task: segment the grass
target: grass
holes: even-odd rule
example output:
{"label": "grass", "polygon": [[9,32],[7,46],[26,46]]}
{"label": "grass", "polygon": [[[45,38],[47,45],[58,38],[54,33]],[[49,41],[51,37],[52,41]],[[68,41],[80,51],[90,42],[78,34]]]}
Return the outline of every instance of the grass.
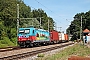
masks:
{"label": "grass", "polygon": [[86,47],[88,46],[79,45],[81,44],[76,44],[76,45],[66,48],[62,51],[58,52],[57,53],[50,56],[49,55],[45,57],[40,57],[35,60],[67,60],[69,56],[70,57],[72,55],[82,56],[86,56],[90,55],[90,48]]}
{"label": "grass", "polygon": [[4,40],[0,40],[0,48],[2,48],[12,46],[16,46],[16,44],[11,41],[6,37],[4,37]]}
{"label": "grass", "polygon": [[38,57],[44,57],[44,54],[38,54]]}

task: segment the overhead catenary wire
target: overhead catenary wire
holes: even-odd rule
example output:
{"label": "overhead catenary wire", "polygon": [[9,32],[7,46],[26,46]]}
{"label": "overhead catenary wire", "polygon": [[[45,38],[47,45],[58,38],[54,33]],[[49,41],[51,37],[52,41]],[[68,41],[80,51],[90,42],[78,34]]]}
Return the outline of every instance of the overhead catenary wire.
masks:
{"label": "overhead catenary wire", "polygon": [[36,0],[35,1],[37,2],[47,9],[51,11],[52,12],[54,11],[52,11],[44,5],[38,1]]}
{"label": "overhead catenary wire", "polygon": [[[48,9],[48,10],[56,15],[57,15],[57,14],[48,8],[40,2],[36,0],[35,0],[38,4],[42,5],[44,8]],[[61,22],[57,20],[57,21],[61,23]],[[61,17],[60,15],[59,17]],[[55,18],[55,20],[56,20],[56,19]]]}
{"label": "overhead catenary wire", "polygon": [[[37,0],[35,0],[38,4],[42,5],[44,8],[48,9],[48,10],[56,15],[58,16],[56,17],[62,17],[62,19],[64,19],[68,22],[66,19],[61,16],[60,16],[56,13],[51,10],[47,7]],[[56,19],[53,20],[59,21],[57,22],[64,24]]]}
{"label": "overhead catenary wire", "polygon": [[[39,4],[43,5],[45,8],[49,10],[53,13],[53,11],[52,11],[39,2],[36,0]],[[31,8],[35,9],[37,9],[32,6],[30,6]],[[55,20],[56,20],[58,19],[53,19],[55,23],[56,23]],[[57,30],[56,27],[56,25],[55,26],[55,30]],[[57,22],[62,23],[60,21]]]}
{"label": "overhead catenary wire", "polygon": [[[58,15],[50,9],[44,5],[40,2],[36,0],[35,1],[37,2],[41,5],[47,9],[51,12],[55,14],[59,17],[62,17]],[[64,17],[63,19],[65,19]]]}
{"label": "overhead catenary wire", "polygon": [[[64,18],[61,16],[60,16],[56,13],[51,10],[43,4],[37,0],[35,0],[36,2],[42,6],[47,9],[52,13],[56,15],[58,17],[60,17],[64,19],[65,20],[65,18]],[[62,24],[63,24],[61,21],[54,18],[53,20],[58,22]],[[37,9],[35,8],[31,6],[32,8]]]}

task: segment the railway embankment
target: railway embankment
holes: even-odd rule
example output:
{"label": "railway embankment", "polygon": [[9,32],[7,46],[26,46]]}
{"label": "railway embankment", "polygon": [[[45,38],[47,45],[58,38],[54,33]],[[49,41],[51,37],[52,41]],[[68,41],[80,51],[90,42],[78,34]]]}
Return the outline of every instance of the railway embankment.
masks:
{"label": "railway embankment", "polygon": [[39,57],[35,60],[47,60],[45,59],[50,60],[68,60],[68,58],[70,58],[72,56],[78,56],[83,58],[84,57],[90,58],[90,48],[85,45],[84,45],[80,43],[75,43],[75,45],[71,46],[68,47],[63,50],[59,51],[54,54],[45,56],[46,57]]}

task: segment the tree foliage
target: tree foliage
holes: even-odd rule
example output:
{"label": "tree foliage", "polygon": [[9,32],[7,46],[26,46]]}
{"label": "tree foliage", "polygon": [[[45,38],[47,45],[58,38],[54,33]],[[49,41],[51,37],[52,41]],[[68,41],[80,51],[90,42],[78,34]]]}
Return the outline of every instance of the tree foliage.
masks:
{"label": "tree foliage", "polygon": [[[82,30],[86,29],[86,28],[90,30],[90,11],[84,13],[85,12],[78,13],[74,16],[74,20],[71,22],[71,25],[68,27],[67,32],[68,33],[73,35],[76,34],[78,38],[80,37],[80,29],[81,29],[81,16],[82,16]],[[73,26],[74,28],[71,27]],[[73,25],[74,25],[74,26]],[[72,33],[73,33],[73,34]]]}
{"label": "tree foliage", "polygon": [[16,43],[14,42],[18,39],[15,40],[15,39],[17,36],[17,4],[19,4],[19,17],[22,18],[37,18],[32,20],[32,19],[27,20],[29,19],[25,20],[27,19],[21,20],[19,20],[20,24],[19,22],[20,26],[18,27],[29,27],[32,23],[33,21],[34,27],[37,27],[38,26],[39,29],[39,26],[38,25],[40,25],[39,21],[40,23],[40,19],[41,17],[41,25],[43,29],[47,30],[48,28],[47,29],[48,25],[48,18],[50,22],[49,25],[50,25],[50,29],[53,29],[54,25],[54,21],[51,17],[47,17],[49,16],[45,13],[47,12],[43,12],[45,11],[41,9],[37,9],[31,10],[31,7],[30,7],[25,4],[24,3],[22,0],[0,0],[0,40],[4,40],[4,36],[6,38],[7,36],[7,40],[8,39],[14,43]]}

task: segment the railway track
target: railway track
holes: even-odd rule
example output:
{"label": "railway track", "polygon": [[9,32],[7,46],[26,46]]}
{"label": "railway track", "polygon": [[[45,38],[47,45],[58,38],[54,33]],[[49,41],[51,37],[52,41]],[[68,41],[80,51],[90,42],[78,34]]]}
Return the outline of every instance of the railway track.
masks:
{"label": "railway track", "polygon": [[16,60],[28,57],[36,55],[36,54],[45,52],[53,50],[64,47],[70,45],[74,44],[72,43],[68,43],[68,44],[57,46],[49,48],[39,50],[28,52],[20,54],[9,56],[0,58],[0,60]]}
{"label": "railway track", "polygon": [[13,46],[15,47],[12,47],[0,48],[0,52],[10,51],[15,50],[22,49],[18,46]]}

